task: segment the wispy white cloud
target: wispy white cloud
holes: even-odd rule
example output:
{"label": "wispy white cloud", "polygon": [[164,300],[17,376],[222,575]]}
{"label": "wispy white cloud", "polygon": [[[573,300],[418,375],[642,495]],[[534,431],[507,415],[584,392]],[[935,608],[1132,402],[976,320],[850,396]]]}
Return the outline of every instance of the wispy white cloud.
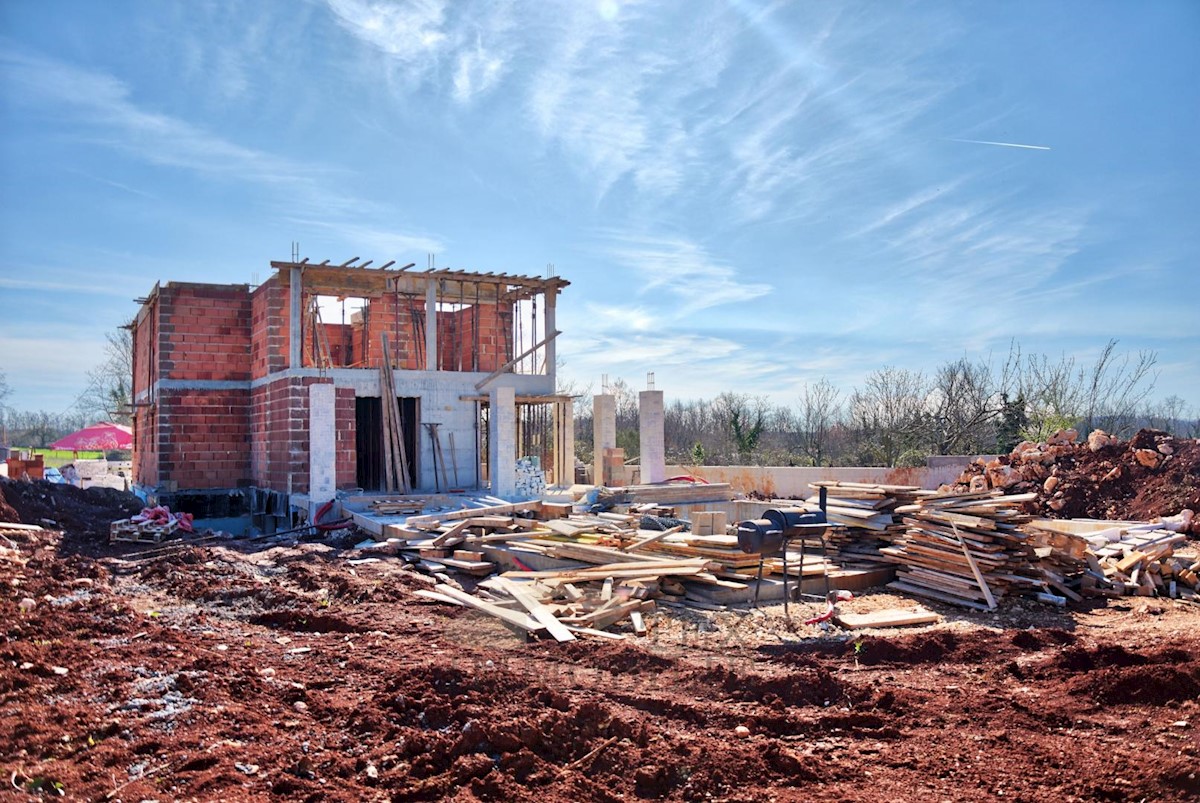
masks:
{"label": "wispy white cloud", "polygon": [[735,268],[710,254],[703,246],[683,237],[653,237],[618,233],[604,250],[615,262],[634,274],[638,294],[643,295],[658,292],[668,292],[678,303],[678,315],[685,315],[719,305],[740,303],[766,295],[772,290],[769,284],[747,280],[739,275]]}
{"label": "wispy white cloud", "polygon": [[110,281],[100,282],[78,281],[74,282],[39,279],[17,278],[6,276],[0,276],[0,286],[15,290],[52,292],[60,294],[81,295],[87,296],[92,295],[117,297],[130,300],[135,293],[136,286],[132,285],[124,287],[114,284]]}
{"label": "wispy white cloud", "polygon": [[478,97],[487,95],[499,85],[520,39],[515,35],[511,9],[502,3],[470,8],[440,0],[422,0],[401,4],[376,0],[326,0],[335,20],[350,34],[367,44],[383,57],[382,65],[389,77],[404,91],[412,91],[430,81],[449,84],[450,96],[461,105],[469,105]]}
{"label": "wispy white cloud", "polygon": [[38,56],[9,52],[0,57],[0,73],[16,90],[13,94],[25,103],[53,114],[68,114],[80,128],[79,139],[116,150],[153,165],[185,170],[216,180],[247,184],[264,191],[286,220],[303,220],[331,231],[345,244],[375,243],[388,254],[409,250],[440,250],[442,243],[430,235],[408,233],[383,223],[395,212],[379,204],[339,190],[353,177],[347,170],[323,164],[296,161],[263,150],[246,147],[177,117],[144,108],[135,101],[130,87],[114,77]]}
{"label": "wispy white cloud", "polygon": [[445,250],[445,244],[440,240],[431,236],[404,233],[396,230],[343,221],[329,221],[311,217],[307,218],[293,217],[287,220],[304,230],[325,232],[329,236],[341,242],[353,244],[367,254],[394,255],[416,252],[423,253],[437,253]]}

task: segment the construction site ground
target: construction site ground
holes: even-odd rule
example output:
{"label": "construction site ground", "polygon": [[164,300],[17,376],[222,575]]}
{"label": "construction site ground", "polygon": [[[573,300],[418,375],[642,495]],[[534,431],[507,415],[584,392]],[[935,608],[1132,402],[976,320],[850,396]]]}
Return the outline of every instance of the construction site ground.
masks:
{"label": "construction site ground", "polygon": [[[1063,610],[1029,601],[1006,601],[997,613],[975,613],[926,602],[944,621],[910,630],[844,631],[800,624],[823,608],[813,601],[792,605],[790,623],[779,604],[756,611],[711,612],[665,608],[649,617],[650,636],[622,641],[524,642],[489,617],[412,596],[430,581],[390,559],[357,564],[343,542],[190,546],[138,558],[148,545],[107,544],[101,523],[120,516],[128,500],[91,491],[90,520],[60,499],[52,504],[66,530],[10,533],[0,542],[0,759],[11,795],[85,800],[627,800],[636,798],[759,800],[1194,800],[1200,792],[1200,606],[1179,601],[1139,597],[1090,601]],[[849,612],[913,606],[917,601],[877,589],[842,605]],[[10,517],[41,518],[37,493],[9,486]]]}

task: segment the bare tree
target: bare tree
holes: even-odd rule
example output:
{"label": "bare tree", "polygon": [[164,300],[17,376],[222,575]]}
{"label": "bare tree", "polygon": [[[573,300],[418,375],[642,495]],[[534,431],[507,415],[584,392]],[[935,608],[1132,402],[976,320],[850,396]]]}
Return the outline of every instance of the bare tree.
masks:
{"label": "bare tree", "polygon": [[860,430],[860,460],[888,466],[895,466],[902,454],[916,446],[926,392],[925,381],[922,374],[892,367],[886,367],[869,375],[863,389],[855,391],[849,400],[851,422]]}
{"label": "bare tree", "polygon": [[116,423],[129,424],[132,419],[132,357],[133,351],[132,328],[122,327],[106,334],[105,361],[87,374],[88,384],[76,403],[76,408],[87,417],[97,420],[106,420]]}
{"label": "bare tree", "polygon": [[934,453],[941,455],[982,453],[995,445],[995,422],[1003,407],[1002,394],[996,389],[990,365],[983,362],[972,362],[965,357],[938,368],[926,401],[925,430],[923,434]]}
{"label": "bare tree", "polygon": [[1117,340],[1110,340],[1091,367],[1078,365],[1075,358],[1063,356],[1055,363],[1044,355],[1029,355],[1021,364],[1016,381],[1020,396],[1026,400],[1029,425],[1027,437],[1032,440],[1043,440],[1059,428],[1080,427],[1086,432],[1097,427],[1119,434],[1128,434],[1136,422],[1137,412],[1153,390],[1155,377],[1152,370],[1157,361],[1157,353],[1144,351],[1138,353],[1135,360],[1131,355],[1118,356],[1116,350]]}
{"label": "bare tree", "polygon": [[826,377],[822,377],[817,383],[810,385],[806,383],[800,399],[799,425],[801,449],[815,467],[828,463],[828,446],[832,429],[839,421],[841,412],[840,391],[832,385]]}
{"label": "bare tree", "polygon": [[1114,352],[1118,341],[1110,340],[1095,363],[1085,375],[1085,432],[1100,427],[1115,433],[1128,434],[1136,420],[1137,412],[1153,391],[1157,376],[1151,372],[1158,359],[1155,352],[1139,351],[1135,360],[1129,353],[1118,358]]}

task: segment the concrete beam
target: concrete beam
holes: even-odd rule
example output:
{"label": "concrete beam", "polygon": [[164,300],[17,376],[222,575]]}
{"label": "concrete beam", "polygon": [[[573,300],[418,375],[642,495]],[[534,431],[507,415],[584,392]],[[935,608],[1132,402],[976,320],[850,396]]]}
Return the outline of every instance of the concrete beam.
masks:
{"label": "concrete beam", "polygon": [[641,483],[657,483],[665,480],[665,424],[663,391],[655,390],[648,390],[639,392],[639,419]]}
{"label": "concrete beam", "polygon": [[302,269],[294,266],[290,271],[289,287],[290,293],[289,322],[289,367],[294,368],[301,368],[302,326]]}
{"label": "concrete beam", "polygon": [[430,278],[426,290],[426,323],[425,336],[426,370],[434,371],[438,370],[437,317],[437,280]]}

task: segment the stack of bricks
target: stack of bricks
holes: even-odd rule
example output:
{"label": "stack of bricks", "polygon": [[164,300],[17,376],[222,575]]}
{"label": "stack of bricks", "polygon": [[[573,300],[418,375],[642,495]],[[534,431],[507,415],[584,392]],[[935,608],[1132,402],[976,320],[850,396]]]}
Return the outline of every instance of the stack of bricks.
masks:
{"label": "stack of bricks", "polygon": [[603,455],[603,475],[601,484],[607,487],[615,487],[627,485],[627,470],[625,464],[625,452],[623,448],[605,448]]}

